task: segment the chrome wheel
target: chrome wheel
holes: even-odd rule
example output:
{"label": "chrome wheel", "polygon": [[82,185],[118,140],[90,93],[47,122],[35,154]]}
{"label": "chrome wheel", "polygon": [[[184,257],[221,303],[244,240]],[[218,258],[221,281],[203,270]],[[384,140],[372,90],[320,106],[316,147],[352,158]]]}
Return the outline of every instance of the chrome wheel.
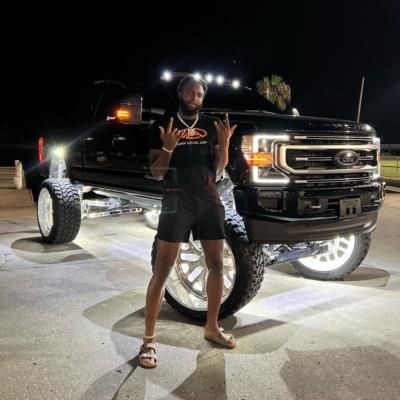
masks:
{"label": "chrome wheel", "polygon": [[52,230],[54,221],[53,218],[53,201],[51,196],[49,192],[46,188],[42,188],[39,195],[38,202],[38,221],[41,232],[44,237],[48,237]]}
{"label": "chrome wheel", "polygon": [[327,272],[332,271],[341,267],[349,260],[353,253],[355,248],[355,235],[350,235],[352,236],[341,237],[321,243],[321,247],[326,246],[326,248],[323,252],[311,257],[301,258],[297,261],[309,269],[321,272]]}
{"label": "chrome wheel", "polygon": [[157,209],[153,209],[155,210],[150,210],[145,212],[145,216],[147,224],[153,229],[157,229],[159,221],[160,213],[161,215],[161,210]]}
{"label": "chrome wheel", "polygon": [[[177,302],[190,309],[199,311],[203,311],[207,310],[207,300],[206,285],[208,273],[203,251],[200,242],[189,239],[189,243],[182,243],[178,256],[177,262],[171,272],[167,282],[167,288],[168,292]],[[224,284],[221,304],[228,298],[234,286],[236,275],[236,267],[233,252],[225,240],[223,256],[224,268],[223,278]]]}

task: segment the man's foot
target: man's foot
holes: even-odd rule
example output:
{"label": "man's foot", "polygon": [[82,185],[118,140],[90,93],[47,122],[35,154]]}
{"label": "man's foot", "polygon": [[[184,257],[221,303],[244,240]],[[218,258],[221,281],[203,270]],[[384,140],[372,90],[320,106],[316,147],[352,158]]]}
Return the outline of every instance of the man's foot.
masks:
{"label": "man's foot", "polygon": [[138,360],[140,365],[145,368],[155,368],[157,365],[157,358],[155,345],[152,341],[152,338],[153,340],[155,336],[149,337],[144,336],[143,339],[143,343],[141,347],[140,346],[140,351],[138,355]]}
{"label": "man's foot", "polygon": [[221,327],[216,331],[210,331],[206,329],[205,328],[204,337],[205,339],[221,345],[227,348],[233,348],[236,346],[236,342],[232,334],[228,334],[223,331],[225,330]]}

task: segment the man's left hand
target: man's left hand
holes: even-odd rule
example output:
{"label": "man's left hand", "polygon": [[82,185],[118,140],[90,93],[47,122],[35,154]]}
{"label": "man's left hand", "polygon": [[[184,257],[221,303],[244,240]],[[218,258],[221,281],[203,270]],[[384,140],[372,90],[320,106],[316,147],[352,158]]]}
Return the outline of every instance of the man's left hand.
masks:
{"label": "man's left hand", "polygon": [[237,125],[230,127],[229,118],[228,113],[225,113],[225,117],[224,121],[213,122],[216,130],[218,140],[218,144],[224,146],[228,146],[229,144],[230,139],[234,132],[237,126]]}

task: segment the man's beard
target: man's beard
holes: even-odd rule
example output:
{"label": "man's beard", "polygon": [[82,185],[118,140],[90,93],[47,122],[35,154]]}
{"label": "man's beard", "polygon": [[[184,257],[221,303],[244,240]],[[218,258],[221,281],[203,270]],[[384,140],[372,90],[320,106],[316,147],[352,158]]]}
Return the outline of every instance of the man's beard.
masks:
{"label": "man's beard", "polygon": [[184,101],[180,100],[179,101],[179,107],[183,114],[189,116],[193,116],[199,113],[202,107],[203,106],[198,106],[198,107],[191,109],[192,108],[188,108],[187,104]]}

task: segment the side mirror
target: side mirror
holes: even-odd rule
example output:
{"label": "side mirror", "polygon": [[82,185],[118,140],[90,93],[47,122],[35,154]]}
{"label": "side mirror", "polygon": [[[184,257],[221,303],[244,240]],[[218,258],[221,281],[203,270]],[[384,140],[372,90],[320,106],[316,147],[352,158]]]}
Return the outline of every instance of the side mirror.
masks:
{"label": "side mirror", "polygon": [[142,104],[143,98],[139,95],[131,95],[123,100],[120,104],[116,112],[115,116],[117,120],[123,123],[135,125],[140,125],[142,121]]}

